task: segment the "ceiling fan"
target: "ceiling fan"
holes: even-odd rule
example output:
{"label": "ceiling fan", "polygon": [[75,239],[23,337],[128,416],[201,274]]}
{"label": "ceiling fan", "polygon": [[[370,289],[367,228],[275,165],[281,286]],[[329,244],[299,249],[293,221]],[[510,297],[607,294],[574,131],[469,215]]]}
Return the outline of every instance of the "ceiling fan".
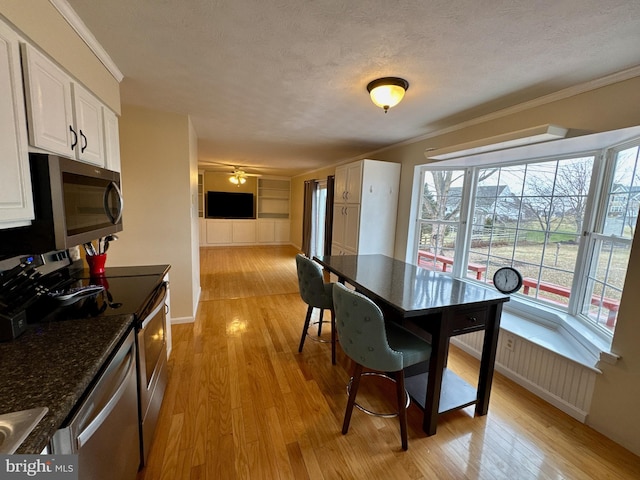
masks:
{"label": "ceiling fan", "polygon": [[260,177],[260,174],[250,173],[246,172],[243,167],[226,164],[222,163],[201,161],[203,162],[198,162],[202,165],[212,165],[224,167],[224,171],[228,168],[233,168],[232,172],[228,173],[230,174],[229,181],[234,184],[239,186],[245,183],[248,177]]}

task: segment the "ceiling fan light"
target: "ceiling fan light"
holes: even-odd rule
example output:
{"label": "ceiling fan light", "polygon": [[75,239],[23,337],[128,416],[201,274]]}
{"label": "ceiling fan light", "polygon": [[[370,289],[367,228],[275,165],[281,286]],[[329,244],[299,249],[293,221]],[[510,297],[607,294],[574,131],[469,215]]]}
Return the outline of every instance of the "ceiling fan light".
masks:
{"label": "ceiling fan light", "polygon": [[395,77],[385,77],[371,82],[367,85],[367,89],[374,104],[384,109],[385,113],[392,107],[397,105],[402,100],[409,85],[407,81],[403,79]]}
{"label": "ceiling fan light", "polygon": [[229,178],[229,181],[235,185],[239,186],[242,184],[246,183],[246,173],[242,170],[237,168]]}

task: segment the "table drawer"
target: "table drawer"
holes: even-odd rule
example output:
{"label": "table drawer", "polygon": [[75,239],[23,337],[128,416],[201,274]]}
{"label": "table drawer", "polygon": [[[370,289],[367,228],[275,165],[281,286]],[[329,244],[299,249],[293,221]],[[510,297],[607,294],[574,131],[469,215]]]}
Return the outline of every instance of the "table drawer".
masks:
{"label": "table drawer", "polygon": [[447,323],[447,329],[450,335],[457,335],[483,329],[486,327],[487,319],[487,308],[474,308],[472,309],[454,310],[451,313]]}

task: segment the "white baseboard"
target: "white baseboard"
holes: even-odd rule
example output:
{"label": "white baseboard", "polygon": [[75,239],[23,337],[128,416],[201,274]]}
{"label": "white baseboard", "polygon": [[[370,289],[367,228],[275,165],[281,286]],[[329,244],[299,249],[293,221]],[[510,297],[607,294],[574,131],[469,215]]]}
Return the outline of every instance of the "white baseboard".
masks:
{"label": "white baseboard", "polygon": [[190,316],[188,317],[172,317],[171,320],[171,324],[173,325],[189,323],[194,323],[195,321],[195,316]]}

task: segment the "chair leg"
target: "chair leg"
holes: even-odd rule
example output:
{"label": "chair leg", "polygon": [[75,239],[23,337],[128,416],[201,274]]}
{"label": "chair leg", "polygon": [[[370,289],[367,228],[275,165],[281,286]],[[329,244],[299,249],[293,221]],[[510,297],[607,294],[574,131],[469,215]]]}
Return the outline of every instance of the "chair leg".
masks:
{"label": "chair leg", "polygon": [[344,421],[343,423],[342,434],[346,434],[348,431],[350,421],[353,410],[358,389],[363,369],[363,365],[356,363],[352,381],[351,388],[345,413]]}
{"label": "chair leg", "polygon": [[319,319],[318,326],[318,332],[317,334],[319,338],[321,335],[322,328],[323,316],[324,311],[321,307],[320,309]]}
{"label": "chair leg", "polygon": [[401,370],[395,373],[396,381],[397,396],[399,416],[402,447],[403,450],[408,450],[407,427],[406,394],[404,376],[404,370]]}
{"label": "chair leg", "polygon": [[299,353],[302,352],[307,332],[310,322],[313,309],[313,307],[309,305],[307,312],[305,321],[303,329],[299,346]]}
{"label": "chair leg", "polygon": [[335,313],[333,309],[332,309],[330,313],[331,313],[331,337],[332,359],[332,364],[335,365],[336,363],[336,343],[337,339],[336,336],[335,317]]}

